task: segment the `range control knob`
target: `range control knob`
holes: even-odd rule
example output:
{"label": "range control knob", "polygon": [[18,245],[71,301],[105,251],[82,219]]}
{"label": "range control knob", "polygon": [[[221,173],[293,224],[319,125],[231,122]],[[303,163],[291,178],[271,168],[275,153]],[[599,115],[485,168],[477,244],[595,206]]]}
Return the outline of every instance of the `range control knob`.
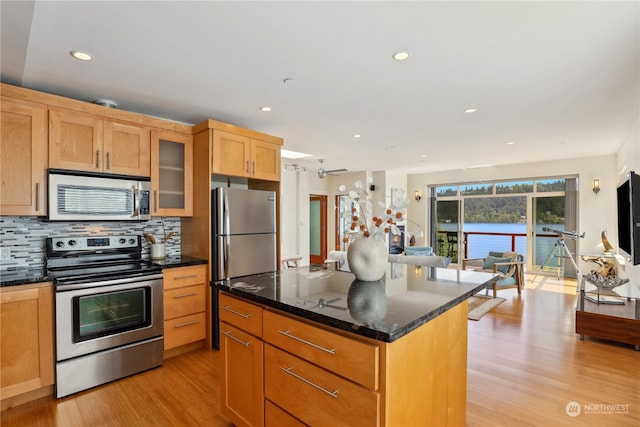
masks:
{"label": "range control knob", "polygon": [[69,246],[73,246],[72,247],[76,245],[77,243],[77,241],[72,239],[68,241]]}
{"label": "range control knob", "polygon": [[135,245],[136,241],[134,238],[130,238],[129,241],[129,243],[133,245],[134,243]]}
{"label": "range control knob", "polygon": [[63,248],[65,246],[63,241],[57,241],[55,244],[56,247],[59,248]]}
{"label": "range control knob", "polygon": [[119,241],[120,244],[124,244],[126,241],[126,239],[124,238],[120,238]]}

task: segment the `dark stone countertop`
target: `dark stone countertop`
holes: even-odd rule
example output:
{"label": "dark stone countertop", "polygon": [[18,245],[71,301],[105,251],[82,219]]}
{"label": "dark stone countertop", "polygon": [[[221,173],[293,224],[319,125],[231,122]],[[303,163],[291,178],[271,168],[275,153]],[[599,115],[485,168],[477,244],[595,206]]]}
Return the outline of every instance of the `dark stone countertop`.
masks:
{"label": "dark stone countertop", "polygon": [[48,276],[46,269],[43,267],[30,269],[32,268],[18,268],[0,271],[0,287],[16,286],[44,282],[53,281],[52,277]]}
{"label": "dark stone countertop", "polygon": [[310,320],[346,331],[385,342],[393,342],[462,302],[481,290],[494,279],[495,275],[488,273],[390,263],[385,278],[376,282],[358,282],[352,273],[329,268],[315,267],[302,267],[248,276],[211,283],[221,291]]}
{"label": "dark stone countertop", "polygon": [[[53,281],[53,277],[48,275],[47,270],[43,267],[30,269],[31,268],[18,268],[0,271],[0,287],[14,286],[44,282]],[[206,264],[208,261],[204,259],[181,255],[170,256],[162,260],[156,260],[144,259],[164,268],[174,268],[195,265]]]}
{"label": "dark stone countertop", "polygon": [[169,256],[163,259],[146,259],[149,261],[164,268],[172,268],[190,266],[196,265],[207,264],[207,260],[184,255],[179,255],[175,256]]}

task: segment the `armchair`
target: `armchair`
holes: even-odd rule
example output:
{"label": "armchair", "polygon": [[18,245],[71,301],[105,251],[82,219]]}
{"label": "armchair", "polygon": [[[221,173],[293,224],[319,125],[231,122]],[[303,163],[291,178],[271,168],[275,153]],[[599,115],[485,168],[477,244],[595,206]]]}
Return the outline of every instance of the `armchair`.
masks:
{"label": "armchair", "polygon": [[[481,271],[491,272],[499,275],[499,278],[490,285],[493,289],[493,297],[496,298],[498,289],[517,288],[518,294],[521,294],[524,281],[523,270],[523,260],[520,254],[513,252],[490,252],[486,258],[468,258],[462,260],[462,269],[471,269]],[[486,290],[488,295],[489,286]]]}

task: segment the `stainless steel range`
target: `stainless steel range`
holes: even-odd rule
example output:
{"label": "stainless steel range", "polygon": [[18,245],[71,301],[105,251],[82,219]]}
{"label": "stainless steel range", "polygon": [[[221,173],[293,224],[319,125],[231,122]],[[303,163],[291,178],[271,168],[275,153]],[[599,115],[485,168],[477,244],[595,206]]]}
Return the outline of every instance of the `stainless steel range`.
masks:
{"label": "stainless steel range", "polygon": [[120,236],[46,238],[47,270],[54,278],[55,285],[56,333],[56,394],[58,398],[161,365],[163,357],[163,285],[161,268],[141,259],[141,237],[136,235]]}

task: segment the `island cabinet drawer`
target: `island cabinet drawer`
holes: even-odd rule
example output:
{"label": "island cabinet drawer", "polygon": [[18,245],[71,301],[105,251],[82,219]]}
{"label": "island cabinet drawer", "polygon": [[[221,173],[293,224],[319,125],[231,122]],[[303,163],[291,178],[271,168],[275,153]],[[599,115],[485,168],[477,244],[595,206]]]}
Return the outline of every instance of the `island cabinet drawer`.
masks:
{"label": "island cabinet drawer", "polygon": [[206,330],[205,313],[199,313],[164,321],[164,349],[166,350],[200,340],[205,339],[206,335]]}
{"label": "island cabinet drawer", "polygon": [[196,266],[191,266],[165,269],[163,272],[163,284],[164,290],[200,284],[205,284],[206,280],[206,267],[203,265],[198,265]]}
{"label": "island cabinet drawer", "polygon": [[228,295],[220,291],[219,296],[219,317],[220,321],[224,321],[258,337],[262,337],[263,319],[263,312],[262,308],[253,304],[249,303]]}
{"label": "island cabinet drawer", "polygon": [[343,425],[380,426],[380,393],[362,387],[268,344],[265,344],[265,397],[304,423],[313,426],[339,426]]}
{"label": "island cabinet drawer", "polygon": [[197,285],[182,288],[172,289],[164,292],[164,315],[165,319],[171,319],[191,314],[205,311],[206,302],[205,295],[205,285]]}
{"label": "island cabinet drawer", "polygon": [[265,399],[265,427],[305,427],[306,425],[289,414],[270,401]]}
{"label": "island cabinet drawer", "polygon": [[264,340],[291,353],[373,390],[378,390],[379,384],[379,346],[343,336],[273,312],[265,311],[263,315],[264,327]]}

